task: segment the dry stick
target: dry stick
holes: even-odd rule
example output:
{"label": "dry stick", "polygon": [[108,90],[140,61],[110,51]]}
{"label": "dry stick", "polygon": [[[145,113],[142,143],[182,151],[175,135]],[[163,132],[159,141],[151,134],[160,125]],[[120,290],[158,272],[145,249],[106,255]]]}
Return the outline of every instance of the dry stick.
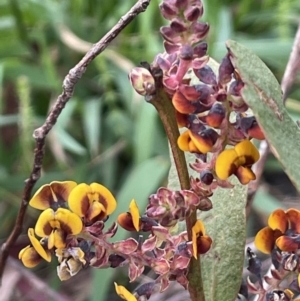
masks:
{"label": "dry stick", "polygon": [[23,193],[22,200],[15,225],[11,233],[6,242],[2,244],[0,252],[0,279],[2,279],[6,261],[9,255],[10,248],[12,247],[22,230],[23,221],[33,187],[40,177],[41,170],[44,154],[45,138],[56,122],[64,107],[73,94],[75,86],[78,81],[85,72],[87,67],[110,43],[135,17],[146,10],[151,0],[139,0],[119,21],[104,37],[91,48],[77,65],[69,71],[63,82],[63,92],[58,97],[43,125],[34,131],[33,136],[36,140],[36,144],[34,152],[33,167],[29,178],[25,180],[25,185]]}
{"label": "dry stick", "polygon": [[287,96],[296,78],[298,72],[300,68],[300,22],[298,28],[298,29],[295,37],[293,47],[285,70],[284,75],[282,79],[281,87],[283,92],[283,102],[285,102],[287,98]]}

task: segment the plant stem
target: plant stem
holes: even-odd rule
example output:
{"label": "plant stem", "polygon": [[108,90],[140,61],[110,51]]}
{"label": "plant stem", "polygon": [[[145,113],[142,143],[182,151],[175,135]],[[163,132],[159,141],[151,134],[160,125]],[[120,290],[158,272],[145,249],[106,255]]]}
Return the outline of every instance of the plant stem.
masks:
{"label": "plant stem", "polygon": [[[190,183],[187,165],[184,153],[178,147],[177,140],[180,135],[176,119],[175,110],[169,97],[159,84],[156,93],[149,101],[157,110],[162,122],[168,138],[177,171],[181,189],[190,190]],[[201,271],[200,258],[199,255],[197,261],[193,256],[191,260],[187,277],[189,282],[188,290],[192,301],[205,301]],[[186,218],[186,229],[188,233],[188,239],[192,241],[192,228],[197,219],[196,211]]]}

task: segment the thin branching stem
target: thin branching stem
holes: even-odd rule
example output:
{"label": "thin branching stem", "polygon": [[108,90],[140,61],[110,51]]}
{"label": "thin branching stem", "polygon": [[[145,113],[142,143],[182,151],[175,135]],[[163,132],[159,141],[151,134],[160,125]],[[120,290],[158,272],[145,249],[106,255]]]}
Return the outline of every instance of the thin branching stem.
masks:
{"label": "thin branching stem", "polygon": [[[149,102],[154,105],[160,117],[169,141],[172,154],[176,168],[181,188],[189,190],[190,188],[190,182],[186,159],[183,151],[178,148],[177,141],[180,134],[176,119],[175,111],[170,98],[164,90],[162,86],[162,74],[157,70],[151,70],[156,82],[156,94],[149,98]],[[188,290],[189,290],[191,301],[205,301],[201,271],[200,257],[198,255],[198,259],[192,258],[191,260],[187,277],[189,282]],[[186,228],[189,240],[192,240],[192,229],[197,219],[196,211],[186,218]]]}
{"label": "thin branching stem", "polygon": [[150,3],[151,0],[139,0],[118,22],[105,36],[90,49],[76,66],[70,70],[63,82],[63,91],[58,97],[47,117],[43,125],[34,131],[33,136],[36,141],[34,153],[32,172],[29,177],[25,182],[22,199],[14,228],[6,241],[1,245],[0,254],[0,280],[2,277],[7,259],[11,248],[22,231],[24,217],[31,196],[32,190],[34,186],[40,177],[41,169],[44,156],[45,140],[47,135],[55,124],[58,118],[69,99],[72,97],[76,84],[85,72],[87,67],[112,41],[137,15],[145,11]]}

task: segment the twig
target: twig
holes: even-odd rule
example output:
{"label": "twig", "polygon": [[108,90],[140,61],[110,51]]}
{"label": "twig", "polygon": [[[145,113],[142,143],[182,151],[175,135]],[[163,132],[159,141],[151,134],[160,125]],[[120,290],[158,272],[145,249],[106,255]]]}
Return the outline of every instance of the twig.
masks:
{"label": "twig", "polygon": [[5,243],[2,244],[0,252],[0,279],[2,279],[6,261],[9,255],[10,248],[12,247],[22,230],[23,220],[30,198],[32,190],[35,184],[40,177],[41,168],[44,155],[44,149],[46,136],[55,124],[61,112],[66,104],[73,94],[75,86],[78,81],[85,72],[87,67],[109,44],[137,15],[145,11],[150,3],[151,0],[139,0],[119,21],[104,37],[91,48],[77,65],[69,71],[63,82],[63,92],[58,97],[43,125],[34,131],[33,136],[36,140],[36,144],[34,154],[33,167],[29,178],[26,180],[21,203],[14,228]]}
{"label": "twig", "polygon": [[300,24],[299,22],[298,30],[295,37],[292,51],[291,52],[283,77],[282,81],[281,86],[283,93],[283,102],[285,103],[288,94],[295,80],[298,70],[299,72],[300,66]]}

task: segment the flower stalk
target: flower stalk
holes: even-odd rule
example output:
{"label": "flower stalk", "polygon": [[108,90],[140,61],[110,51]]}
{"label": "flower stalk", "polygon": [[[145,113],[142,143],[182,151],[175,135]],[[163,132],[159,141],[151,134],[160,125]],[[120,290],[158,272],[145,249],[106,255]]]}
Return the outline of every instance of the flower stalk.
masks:
{"label": "flower stalk", "polygon": [[[154,76],[156,83],[156,94],[150,97],[149,103],[151,103],[156,109],[162,122],[169,141],[172,154],[176,168],[181,188],[182,189],[190,190],[190,182],[187,165],[184,153],[178,146],[177,141],[180,134],[173,105],[168,95],[163,88],[161,88],[157,78]],[[192,301],[205,301],[201,271],[200,257],[191,259],[187,277],[189,282],[188,290]],[[190,216],[186,218],[186,230],[188,234],[188,239],[192,241],[192,228],[197,220],[197,215],[195,210]]]}

